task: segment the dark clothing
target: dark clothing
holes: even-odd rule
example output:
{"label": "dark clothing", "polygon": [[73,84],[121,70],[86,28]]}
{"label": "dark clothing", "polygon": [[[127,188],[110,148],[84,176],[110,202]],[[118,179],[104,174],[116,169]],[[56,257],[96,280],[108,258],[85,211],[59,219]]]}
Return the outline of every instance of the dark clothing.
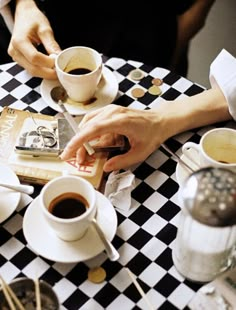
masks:
{"label": "dark clothing", "polygon": [[[96,1],[92,2],[88,1],[82,3],[72,0],[67,0],[66,5],[69,9],[69,13],[65,11],[65,1],[45,0],[38,0],[37,3],[41,10],[44,11],[50,22],[56,39],[62,49],[75,45],[82,45],[94,48],[108,57],[120,57],[126,59],[137,60],[156,67],[157,66],[169,68],[171,58],[175,47],[177,30],[177,15],[183,12],[192,4],[193,0],[183,1],[155,1],[156,10],[152,7],[153,3],[148,2],[142,5],[136,2],[130,3],[119,1],[118,4],[111,2],[103,6],[100,1]],[[178,74],[186,75],[186,68],[179,70]],[[186,64],[187,52],[184,61]]]}
{"label": "dark clothing", "polygon": [[9,63],[7,62],[12,62],[12,60],[10,56],[8,55],[7,50],[9,43],[11,35],[7,28],[3,19],[0,13],[0,64]]}

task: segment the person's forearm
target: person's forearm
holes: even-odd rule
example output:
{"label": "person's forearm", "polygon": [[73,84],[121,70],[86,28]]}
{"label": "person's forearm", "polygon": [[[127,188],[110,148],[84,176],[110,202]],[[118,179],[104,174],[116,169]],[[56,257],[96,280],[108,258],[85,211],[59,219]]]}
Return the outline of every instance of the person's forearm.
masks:
{"label": "person's forearm", "polygon": [[178,40],[179,44],[185,44],[194,37],[195,34],[201,29],[202,29],[205,24],[207,16],[215,0],[197,0],[188,11],[187,11],[178,17]]}
{"label": "person's forearm", "polygon": [[219,88],[215,88],[213,89],[207,90],[195,96],[189,97],[182,99],[178,99],[174,101],[165,102],[159,106],[156,110],[159,118],[161,115],[161,120],[163,128],[165,128],[166,132],[165,134],[167,139],[179,133],[195,128],[215,123],[232,119],[228,109],[228,105],[226,100],[223,94]]}

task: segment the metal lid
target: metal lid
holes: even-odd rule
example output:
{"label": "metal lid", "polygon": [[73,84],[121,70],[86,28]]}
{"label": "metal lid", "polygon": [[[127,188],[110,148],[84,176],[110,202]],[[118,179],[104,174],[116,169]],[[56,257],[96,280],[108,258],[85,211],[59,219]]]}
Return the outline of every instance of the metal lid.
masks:
{"label": "metal lid", "polygon": [[182,195],[184,205],[193,218],[202,223],[211,226],[222,227],[236,225],[236,174],[229,170],[224,168],[220,168],[206,167],[198,170],[192,173],[186,180],[183,186]]}

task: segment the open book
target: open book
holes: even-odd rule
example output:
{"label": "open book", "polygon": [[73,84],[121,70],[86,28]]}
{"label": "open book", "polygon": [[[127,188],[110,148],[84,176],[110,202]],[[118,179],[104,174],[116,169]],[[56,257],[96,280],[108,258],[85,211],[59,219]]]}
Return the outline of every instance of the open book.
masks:
{"label": "open book", "polygon": [[[5,107],[1,113],[0,122],[0,162],[10,166],[15,172],[21,181],[26,183],[43,184],[55,177],[67,173],[80,176],[86,178],[98,190],[100,186],[103,178],[103,166],[108,156],[108,152],[98,152],[92,155],[87,155],[86,162],[82,165],[77,165],[74,157],[67,161],[62,161],[58,156],[60,152],[68,141],[73,133],[67,125],[65,128],[66,120],[62,117],[56,117],[9,108]],[[36,150],[45,150],[45,155],[41,156]],[[25,152],[25,150],[33,150],[32,153]]]}

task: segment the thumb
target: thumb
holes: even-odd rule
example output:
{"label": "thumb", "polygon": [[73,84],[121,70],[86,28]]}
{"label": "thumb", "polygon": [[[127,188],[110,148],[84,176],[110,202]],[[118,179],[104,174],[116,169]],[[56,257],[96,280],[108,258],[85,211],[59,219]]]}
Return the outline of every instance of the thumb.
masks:
{"label": "thumb", "polygon": [[45,35],[41,38],[41,41],[45,49],[49,55],[52,54],[58,54],[61,50],[60,46],[59,45],[55,39],[53,33],[51,32],[47,32],[47,34],[43,34]]}

